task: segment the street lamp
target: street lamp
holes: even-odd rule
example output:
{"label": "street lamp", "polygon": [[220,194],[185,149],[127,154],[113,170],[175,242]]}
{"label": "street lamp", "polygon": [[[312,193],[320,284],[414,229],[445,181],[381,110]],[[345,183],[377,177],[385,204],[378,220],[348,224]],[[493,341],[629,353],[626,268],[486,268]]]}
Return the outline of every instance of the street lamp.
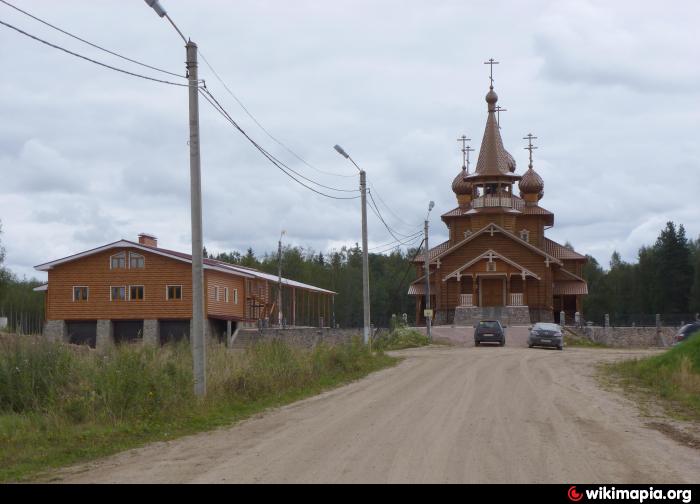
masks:
{"label": "street lamp", "polygon": [[198,76],[197,45],[190,40],[186,39],[161,5],[158,0],[144,0],[161,18],[165,17],[171,24],[186,43],[186,66],[189,83],[190,169],[191,193],[192,268],[192,315],[191,344],[193,356],[194,380],[194,391],[196,396],[203,398],[206,394],[206,348],[204,334],[205,323],[204,316],[203,247],[201,181],[200,141],[199,134],[199,85]]}
{"label": "street lamp", "polygon": [[286,230],[282,230],[280,236],[278,244],[278,298],[277,302],[278,306],[278,324],[281,328],[283,325],[282,294],[282,237],[286,234]]}
{"label": "street lamp", "polygon": [[435,204],[433,201],[430,201],[427,215],[426,215],[424,231],[425,245],[425,268],[426,290],[426,311],[424,315],[426,319],[426,326],[428,339],[432,341],[431,325],[432,325],[430,293],[430,264],[429,233],[429,216]]}
{"label": "street lamp", "polygon": [[341,146],[335,145],[335,150],[341,155],[352,162],[358,170],[360,174],[360,184],[362,208],[362,235],[363,257],[363,328],[364,344],[371,344],[370,339],[370,304],[369,281],[368,247],[367,228],[367,211],[366,188],[366,172],[360,168]]}

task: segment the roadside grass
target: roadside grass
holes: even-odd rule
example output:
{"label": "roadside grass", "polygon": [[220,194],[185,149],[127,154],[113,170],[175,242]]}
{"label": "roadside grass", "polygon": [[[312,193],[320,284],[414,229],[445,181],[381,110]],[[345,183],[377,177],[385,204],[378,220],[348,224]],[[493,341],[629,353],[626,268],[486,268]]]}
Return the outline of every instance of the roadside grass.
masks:
{"label": "roadside grass", "polygon": [[621,383],[627,391],[641,392],[645,398],[660,399],[667,412],[676,418],[687,420],[700,420],[700,333],[696,333],[692,338],[660,355],[643,359],[631,360],[602,365],[602,369],[605,374]]}
{"label": "roadside grass", "polygon": [[602,343],[595,342],[585,338],[578,337],[574,337],[567,333],[564,337],[565,346],[569,347],[582,348],[609,348],[608,346]]}
{"label": "roadside grass", "polygon": [[395,364],[399,361],[380,352],[372,353],[358,340],[350,344],[332,347],[321,345],[312,350],[293,348],[281,342],[258,343],[243,351],[231,351],[220,345],[210,345],[207,350],[207,398],[199,401],[193,394],[192,359],[189,345],[184,344],[155,348],[122,345],[103,355],[39,339],[23,337],[0,340],[0,481],[26,481],[37,477],[48,470],[101,457],[156,441],[163,441],[228,425],[271,407],[282,406],[363,377],[373,372]]}
{"label": "roadside grass", "polygon": [[373,344],[373,346],[376,350],[383,351],[399,350],[427,346],[431,343],[427,336],[416,330],[401,326],[397,326],[388,333],[377,338]]}

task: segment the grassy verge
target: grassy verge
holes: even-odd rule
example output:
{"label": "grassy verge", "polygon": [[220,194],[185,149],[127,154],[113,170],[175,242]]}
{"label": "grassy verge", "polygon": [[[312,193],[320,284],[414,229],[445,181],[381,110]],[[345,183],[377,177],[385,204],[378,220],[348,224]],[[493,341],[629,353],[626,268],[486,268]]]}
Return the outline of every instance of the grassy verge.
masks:
{"label": "grassy verge", "polygon": [[320,346],[312,350],[295,349],[279,342],[256,344],[245,351],[233,352],[219,346],[209,346],[208,351],[208,397],[198,401],[193,395],[192,364],[189,346],[181,345],[162,348],[120,347],[105,355],[38,340],[13,338],[0,342],[0,481],[25,481],[46,470],[104,456],[151,442],[166,440],[227,425],[268,408],[290,403],[365,376],[372,372],[394,364],[396,360],[380,352],[372,354],[359,342],[337,347]]}
{"label": "grassy verge", "polygon": [[586,338],[582,338],[574,337],[567,333],[565,333],[564,338],[565,346],[569,347],[588,348],[609,348],[608,346],[602,343],[594,342]]}
{"label": "grassy verge", "polygon": [[396,327],[389,333],[377,339],[374,343],[374,348],[381,351],[385,351],[398,350],[426,346],[430,344],[428,337],[420,332],[406,327]]}
{"label": "grassy verge", "polygon": [[679,418],[700,420],[700,332],[684,343],[675,347],[661,355],[639,360],[632,360],[606,365],[602,368],[610,377],[619,379],[625,387],[641,391],[644,395],[657,399],[661,399],[668,412]]}

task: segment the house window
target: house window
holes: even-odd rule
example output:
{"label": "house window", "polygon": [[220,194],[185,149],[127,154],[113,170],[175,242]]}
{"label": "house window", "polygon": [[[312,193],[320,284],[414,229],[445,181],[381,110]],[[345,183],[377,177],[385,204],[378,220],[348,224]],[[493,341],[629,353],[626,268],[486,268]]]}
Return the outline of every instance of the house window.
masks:
{"label": "house window", "polygon": [[182,298],[182,286],[167,286],[166,293],[167,291],[167,299],[170,300],[181,300]]}
{"label": "house window", "polygon": [[111,290],[111,301],[125,301],[126,299],[126,287],[124,286],[118,286],[116,287],[111,287],[110,292]]}
{"label": "house window", "polygon": [[529,239],[530,233],[528,230],[524,229],[520,232],[520,238],[524,241],[529,242]]}
{"label": "house window", "polygon": [[492,261],[491,261],[487,263],[487,272],[496,272],[497,270],[496,263]]}
{"label": "house window", "polygon": [[88,287],[79,286],[73,288],[73,301],[87,301],[88,299],[89,291]]}
{"label": "house window", "polygon": [[110,261],[110,269],[126,269],[126,253],[122,252],[111,256]]}
{"label": "house window", "polygon": [[224,295],[225,299],[224,299],[227,304],[229,301],[229,289],[227,286],[224,290]]}
{"label": "house window", "polygon": [[238,303],[238,289],[234,289],[233,292],[233,303],[237,305]]}
{"label": "house window", "polygon": [[130,300],[133,301],[143,301],[144,299],[144,286],[130,286]]}
{"label": "house window", "polygon": [[130,261],[130,266],[128,266],[132,269],[143,269],[145,266],[145,257],[139,254],[134,253],[130,253],[129,255]]}
{"label": "house window", "polygon": [[218,302],[220,298],[219,293],[220,295],[220,288],[217,286],[215,286],[214,289],[214,299]]}

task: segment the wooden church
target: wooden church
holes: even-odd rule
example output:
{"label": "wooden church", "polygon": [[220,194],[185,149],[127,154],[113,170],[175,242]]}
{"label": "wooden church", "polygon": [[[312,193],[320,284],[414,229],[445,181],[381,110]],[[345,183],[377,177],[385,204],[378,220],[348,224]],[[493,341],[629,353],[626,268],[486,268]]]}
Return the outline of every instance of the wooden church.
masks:
{"label": "wooden church", "polygon": [[[492,80],[486,99],[489,114],[475,172],[470,174],[469,149],[466,145],[466,137],[462,138],[464,158],[462,169],[451,185],[459,206],[441,216],[449,231],[449,240],[429,250],[431,307],[434,311],[434,324],[450,324],[470,326],[483,319],[498,319],[509,325],[559,321],[561,312],[565,312],[567,320],[573,321],[576,313],[582,313],[582,299],[589,291],[581,273],[587,257],[546,237],[544,232],[554,225],[554,214],[539,205],[544,193],[544,181],[532,166],[533,136],[529,135],[530,162],[528,170],[522,175],[516,174],[516,162],[504,148],[497,117],[499,110]],[[415,260],[419,278],[409,287],[409,294],[416,297],[416,321],[425,324],[424,313],[426,303],[425,254],[420,254]]]}

